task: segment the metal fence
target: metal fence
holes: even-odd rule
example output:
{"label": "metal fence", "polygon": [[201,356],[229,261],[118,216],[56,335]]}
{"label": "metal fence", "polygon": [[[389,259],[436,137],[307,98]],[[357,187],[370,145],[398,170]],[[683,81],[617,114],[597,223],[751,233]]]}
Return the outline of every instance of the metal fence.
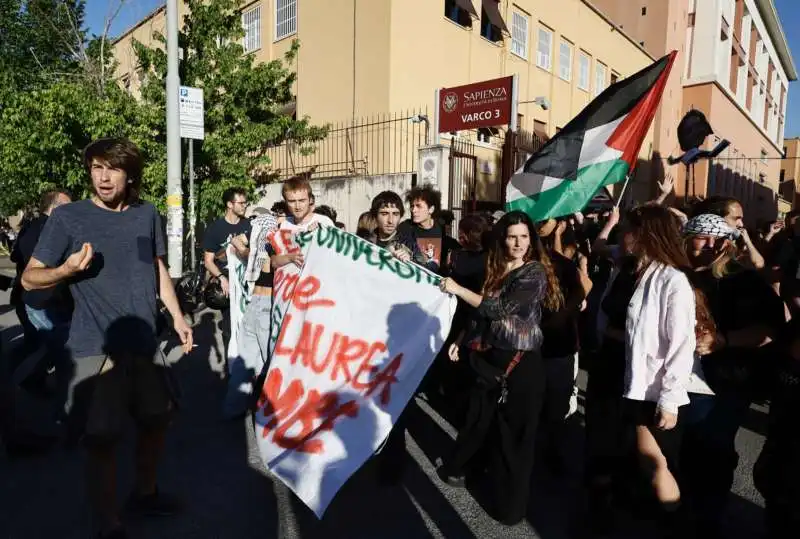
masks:
{"label": "metal fence", "polygon": [[316,142],[305,143],[289,140],[265,151],[271,160],[271,169],[279,181],[301,173],[313,172],[315,178],[416,172],[419,148],[428,142],[431,128],[426,110],[387,114],[379,114],[351,121],[331,124],[326,138]]}

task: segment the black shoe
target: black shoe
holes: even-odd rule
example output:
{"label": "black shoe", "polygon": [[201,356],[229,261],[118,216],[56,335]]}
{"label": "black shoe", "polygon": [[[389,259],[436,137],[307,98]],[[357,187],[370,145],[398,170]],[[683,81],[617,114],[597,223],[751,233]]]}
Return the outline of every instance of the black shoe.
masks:
{"label": "black shoe", "polygon": [[176,497],[163,493],[157,489],[153,494],[145,495],[132,495],[129,499],[126,505],[126,510],[132,513],[144,516],[172,516],[182,512],[184,507],[182,502]]}

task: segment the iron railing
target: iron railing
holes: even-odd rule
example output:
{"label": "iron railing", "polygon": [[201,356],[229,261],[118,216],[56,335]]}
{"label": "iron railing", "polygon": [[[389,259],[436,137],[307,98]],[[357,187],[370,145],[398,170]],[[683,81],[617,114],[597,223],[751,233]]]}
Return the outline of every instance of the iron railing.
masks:
{"label": "iron railing", "polygon": [[315,178],[400,173],[411,173],[417,170],[418,149],[428,143],[431,129],[426,110],[387,114],[380,114],[330,125],[326,137],[316,142],[302,143],[290,139],[277,146],[267,149],[266,154],[271,160],[271,170],[279,181],[295,175],[312,172]]}

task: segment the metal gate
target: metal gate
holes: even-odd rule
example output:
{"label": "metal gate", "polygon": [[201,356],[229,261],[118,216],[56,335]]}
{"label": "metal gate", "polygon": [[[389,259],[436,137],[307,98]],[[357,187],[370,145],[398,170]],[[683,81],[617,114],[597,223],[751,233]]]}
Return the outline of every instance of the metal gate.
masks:
{"label": "metal gate", "polygon": [[537,133],[525,131],[520,129],[516,132],[506,131],[503,147],[502,164],[501,202],[505,205],[506,187],[513,174],[523,166],[530,156],[539,151],[547,142],[547,138]]}
{"label": "metal gate", "polygon": [[452,227],[451,234],[455,234],[458,229],[459,222],[464,215],[476,211],[477,197],[478,162],[474,152],[474,143],[454,137],[451,140],[449,163],[449,196],[448,205],[455,217]]}

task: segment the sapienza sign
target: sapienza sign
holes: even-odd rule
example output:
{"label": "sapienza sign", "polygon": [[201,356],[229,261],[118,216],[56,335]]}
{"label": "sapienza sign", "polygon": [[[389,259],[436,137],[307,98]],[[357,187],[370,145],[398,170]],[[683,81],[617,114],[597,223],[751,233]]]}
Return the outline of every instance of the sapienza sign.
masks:
{"label": "sapienza sign", "polygon": [[512,113],[513,76],[485,81],[457,87],[440,89],[439,97],[439,132],[444,133],[483,127],[490,127],[510,124]]}

